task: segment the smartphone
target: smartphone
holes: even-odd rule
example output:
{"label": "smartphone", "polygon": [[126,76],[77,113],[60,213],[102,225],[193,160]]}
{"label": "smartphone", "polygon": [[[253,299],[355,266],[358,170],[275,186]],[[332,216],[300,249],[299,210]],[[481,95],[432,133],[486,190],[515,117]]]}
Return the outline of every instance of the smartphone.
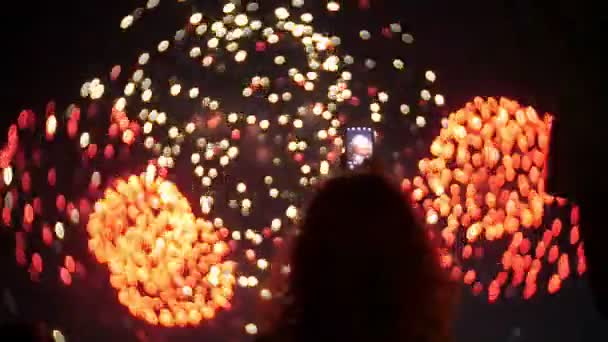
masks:
{"label": "smartphone", "polygon": [[346,129],[345,134],[345,151],[344,155],[345,161],[345,166],[350,170],[356,169],[364,164],[366,160],[373,158],[375,139],[375,133],[372,128],[366,127],[351,127]]}

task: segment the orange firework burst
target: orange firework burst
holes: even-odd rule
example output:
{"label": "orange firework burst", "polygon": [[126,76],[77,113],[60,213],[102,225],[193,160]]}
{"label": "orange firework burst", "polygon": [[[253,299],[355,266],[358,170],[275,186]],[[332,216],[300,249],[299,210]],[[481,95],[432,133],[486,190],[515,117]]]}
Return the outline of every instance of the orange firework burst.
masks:
{"label": "orange firework burst", "polygon": [[104,198],[96,203],[94,212],[91,216],[87,228],[90,236],[89,247],[99,262],[107,264],[110,271],[110,283],[117,290],[119,302],[128,307],[132,314],[152,324],[167,326],[195,326],[214,317],[219,308],[229,308],[235,282],[233,262],[223,260],[230,250],[224,240],[227,229],[215,230],[210,222],[195,218],[188,202],[173,183],[156,177],[152,165],[144,175],[129,177],[128,181],[118,180],[113,188],[106,189]]}
{"label": "orange firework burst", "polygon": [[[505,286],[518,286],[525,283],[524,297],[531,297],[536,291],[537,276],[546,260],[549,265],[557,264],[557,269],[552,272],[547,288],[550,293],[558,291],[562,280],[569,276],[571,255],[560,250],[559,244],[562,222],[556,218],[549,229],[543,228],[545,205],[554,205],[554,198],[546,194],[544,187],[545,160],[549,149],[549,136],[552,117],[548,114],[541,118],[532,107],[520,107],[517,102],[502,98],[498,101],[492,98],[485,100],[479,97],[447,118],[439,135],[429,149],[434,158],[421,160],[418,166],[422,176],[414,177],[412,184],[404,180],[405,189],[412,187],[412,196],[414,201],[422,204],[429,225],[441,225],[440,233],[445,249],[441,260],[444,267],[452,269],[452,275],[471,285],[477,294],[484,287],[474,269],[463,270],[460,265],[483,256],[483,248],[488,241],[506,241],[508,246],[502,255],[502,269],[487,286],[489,301],[495,301]],[[582,245],[578,238],[577,220],[571,220],[570,245],[576,247],[579,273],[585,272],[585,263]],[[559,199],[557,205],[564,206],[566,201]]]}

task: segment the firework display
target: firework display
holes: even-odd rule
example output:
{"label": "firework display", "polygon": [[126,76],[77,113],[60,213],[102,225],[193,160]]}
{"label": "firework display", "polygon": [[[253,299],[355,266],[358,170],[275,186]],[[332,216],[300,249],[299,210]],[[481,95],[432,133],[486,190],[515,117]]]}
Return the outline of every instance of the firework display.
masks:
{"label": "firework display", "polygon": [[[318,16],[330,21],[335,12],[368,9],[368,1],[360,1],[356,10],[334,1],[324,2],[322,11],[302,0],[292,0],[276,7],[253,1],[225,1],[220,7],[201,12],[194,1],[150,1],[122,19],[119,27],[128,32],[134,26],[148,24],[146,14],[163,6],[187,7],[189,14],[173,36],[140,53],[132,65],[114,66],[107,76],[92,78],[81,86],[80,99],[61,114],[50,102],[42,120],[31,111],[23,111],[7,132],[7,142],[0,152],[2,223],[14,230],[16,263],[27,268],[33,282],[44,272],[53,272],[63,286],[82,286],[94,267],[84,266],[92,261],[110,274],[98,272],[116,292],[117,304],[127,307],[131,315],[147,324],[165,327],[198,327],[224,314],[239,322],[239,334],[256,335],[255,301],[274,299],[267,283],[271,268],[288,274],[290,265],[273,262],[286,237],[293,231],[316,186],[340,168],[340,154],[346,148],[343,133],[348,126],[370,127],[376,134],[372,153],[383,158],[389,172],[398,179],[427,220],[429,232],[440,240],[441,261],[454,277],[471,286],[477,295],[486,290],[490,303],[522,286],[521,296],[531,298],[540,286],[555,294],[570,273],[585,273],[584,243],[578,237],[578,207],[544,192],[544,174],[552,118],[508,99],[478,98],[445,118],[445,97],[436,90],[437,75],[431,70],[410,70],[404,56],[379,59],[351,54],[341,45],[343,38],[322,32],[315,24]],[[357,40],[385,42],[391,46],[410,47],[415,39],[400,23],[387,23],[379,31],[358,30]],[[75,252],[83,246],[89,247],[86,257]],[[233,310],[235,298],[242,298],[239,310]]]}
{"label": "firework display", "polygon": [[[144,176],[130,176],[127,182],[117,181],[116,190],[108,189],[103,199],[95,204],[95,211],[90,216],[87,227],[90,236],[89,247],[100,263],[107,263],[111,271],[110,282],[119,292],[118,297],[121,303],[128,306],[131,313],[151,323],[172,326],[198,325],[203,319],[213,319],[216,308],[229,307],[235,281],[233,273],[234,266],[232,262],[220,263],[230,249],[222,239],[228,235],[226,227],[216,231],[211,222],[194,218],[189,204],[172,183],[155,178],[152,165]],[[137,288],[143,288],[143,293]]]}
{"label": "firework display", "polygon": [[[504,288],[513,288],[524,284],[523,296],[528,299],[535,294],[542,269],[548,269],[547,292],[554,293],[558,291],[563,280],[570,276],[571,268],[581,275],[586,269],[583,245],[579,238],[578,209],[573,205],[569,226],[564,227],[560,217],[546,214],[546,208],[565,207],[568,203],[563,199],[547,195],[544,189],[546,157],[548,153],[551,115],[539,116],[533,108],[520,106],[517,102],[504,98],[499,100],[477,98],[463,108],[449,115],[439,135],[430,146],[431,158],[422,159],[418,165],[421,176],[414,177],[412,184],[406,179],[402,185],[411,190],[412,201],[422,204],[428,225],[439,227],[443,249],[442,262],[444,267],[451,268],[452,276],[461,279],[478,293],[487,287],[489,301],[496,301]],[[488,282],[489,266],[482,263],[486,250],[501,249],[501,253],[494,253],[502,266]]]}

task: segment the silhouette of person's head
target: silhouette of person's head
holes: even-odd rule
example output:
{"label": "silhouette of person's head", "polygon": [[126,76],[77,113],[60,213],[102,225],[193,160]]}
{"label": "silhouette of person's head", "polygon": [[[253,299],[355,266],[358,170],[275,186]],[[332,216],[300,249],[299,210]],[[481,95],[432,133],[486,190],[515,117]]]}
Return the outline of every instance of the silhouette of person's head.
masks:
{"label": "silhouette of person's head", "polygon": [[50,336],[43,335],[41,330],[42,328],[34,324],[23,322],[6,322],[0,325],[0,340],[5,341],[13,341],[36,342],[51,341]]}
{"label": "silhouette of person's head", "polygon": [[440,268],[436,254],[423,227],[418,224],[404,194],[384,177],[371,174],[356,174],[329,180],[319,192],[306,213],[292,249],[285,307],[275,328],[285,341],[287,335],[291,335],[291,339],[301,341],[334,340],[339,341],[445,341],[448,337],[450,305],[449,283]]}

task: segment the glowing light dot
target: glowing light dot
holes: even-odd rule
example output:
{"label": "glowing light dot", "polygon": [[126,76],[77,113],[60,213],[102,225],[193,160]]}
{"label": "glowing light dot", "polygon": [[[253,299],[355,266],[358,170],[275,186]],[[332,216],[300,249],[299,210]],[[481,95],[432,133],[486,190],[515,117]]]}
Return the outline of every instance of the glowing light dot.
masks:
{"label": "glowing light dot", "polygon": [[274,59],[274,63],[278,65],[282,65],[286,62],[286,58],[283,56],[276,56]]}
{"label": "glowing light dot", "polygon": [[260,292],[260,297],[264,300],[268,300],[272,299],[272,294],[270,290],[266,289],[262,289]]}
{"label": "glowing light dot", "polygon": [[305,23],[311,23],[314,19],[313,15],[309,13],[305,13],[301,15],[301,20]]}
{"label": "glowing light dot", "polygon": [[161,51],[161,53],[165,51],[169,48],[169,41],[165,40],[159,43],[157,48],[160,53]]}
{"label": "glowing light dot", "polygon": [[425,101],[427,101],[431,99],[431,95],[429,91],[425,89],[426,90],[422,90],[420,94],[421,98]]}
{"label": "glowing light dot", "polygon": [[179,84],[175,84],[171,86],[170,93],[173,96],[178,96],[181,91],[181,85]]}
{"label": "glowing light dot", "polygon": [[254,323],[250,323],[246,325],[245,326],[245,330],[247,334],[251,335],[255,335],[258,333],[258,329],[256,325]]}
{"label": "glowing light dot", "polygon": [[410,109],[409,105],[405,104],[403,104],[400,106],[400,110],[402,114],[406,115],[410,113]]}
{"label": "glowing light dot", "polygon": [[252,3],[247,4],[246,10],[250,12],[254,12],[258,10],[259,8],[259,4],[255,2],[250,2]]}
{"label": "glowing light dot", "polygon": [[211,56],[207,56],[205,57],[204,57],[202,62],[203,66],[208,67],[212,64],[213,64],[214,58]]}
{"label": "glowing light dot", "polygon": [[244,276],[240,276],[238,279],[238,282],[239,286],[244,287],[248,287],[248,278]]}
{"label": "glowing light dot", "polygon": [[202,166],[198,165],[195,169],[194,171],[195,175],[199,176],[197,177],[202,177],[204,173],[204,168]]}
{"label": "glowing light dot", "polygon": [[171,139],[175,139],[178,136],[179,132],[178,128],[174,126],[168,130],[168,134]]}
{"label": "glowing light dot", "polygon": [[202,25],[197,26],[195,30],[195,33],[200,36],[206,33],[208,28],[206,24],[202,24]]}
{"label": "glowing light dot", "polygon": [[289,11],[285,8],[284,7],[280,7],[276,9],[275,8],[275,13],[276,17],[280,20],[284,20],[288,18],[290,15]]}
{"label": "glowing light dot", "polygon": [[133,73],[133,81],[138,82],[140,82],[142,79],[144,75],[143,72],[143,70],[139,69]]}
{"label": "glowing light dot", "polygon": [[120,27],[123,30],[128,28],[133,24],[134,18],[132,15],[127,15],[121,20]]}
{"label": "glowing light dot", "polygon": [[426,71],[425,76],[426,79],[430,82],[435,82],[436,78],[436,74],[433,71],[429,70],[430,71]]}
{"label": "glowing light dot", "polygon": [[125,108],[127,103],[125,98],[124,97],[120,97],[116,102],[114,106],[115,109],[119,111],[123,111]]}
{"label": "glowing light dot", "polygon": [[278,218],[274,218],[271,223],[271,227],[272,231],[277,232],[281,229],[282,223],[280,219]]}
{"label": "glowing light dot", "polygon": [[381,121],[382,119],[382,115],[379,113],[375,113],[375,112],[371,114],[371,118],[373,122],[377,122],[376,123]]}
{"label": "glowing light dot", "polygon": [[389,100],[389,95],[385,92],[381,92],[378,94],[378,98],[380,102],[385,103]]}
{"label": "glowing light dot", "polygon": [[244,61],[247,57],[247,52],[244,50],[240,50],[235,56],[235,61],[239,62],[239,63]]}
{"label": "glowing light dot", "polygon": [[405,66],[404,62],[403,61],[399,59],[395,59],[393,62],[394,69],[395,68],[399,70],[403,70]]}
{"label": "glowing light dot", "polygon": [[260,128],[263,130],[267,130],[269,128],[270,124],[269,120],[268,120],[264,119],[266,120],[261,120],[259,124]]}
{"label": "glowing light dot", "polygon": [[146,6],[147,9],[152,9],[158,6],[160,0],[148,0]]}
{"label": "glowing light dot", "polygon": [[291,219],[293,219],[297,216],[298,212],[297,208],[296,207],[292,205],[291,207],[290,205],[286,211],[286,216]]}
{"label": "glowing light dot", "polygon": [[207,43],[208,48],[213,49],[217,48],[219,44],[219,40],[218,39],[214,37],[215,38],[211,38]]}
{"label": "glowing light dot", "polygon": [[277,198],[279,194],[279,193],[278,189],[274,188],[273,188],[269,190],[269,193],[270,197],[275,198]]}
{"label": "glowing light dot", "polygon": [[144,65],[148,63],[150,57],[149,53],[143,53],[139,56],[138,61],[138,62],[140,65]]}
{"label": "glowing light dot", "polygon": [[192,296],[193,292],[192,288],[189,286],[184,286],[182,289],[182,291],[183,295],[188,297]]}
{"label": "glowing light dot", "polygon": [[203,18],[203,17],[202,13],[194,13],[190,18],[190,23],[193,25],[198,25],[201,21]]}
{"label": "glowing light dot", "polygon": [[256,277],[252,276],[251,276],[247,278],[248,283],[248,287],[254,287],[258,285],[258,279]]}
{"label": "glowing light dot", "polygon": [[402,35],[402,41],[406,43],[407,44],[412,44],[414,42],[414,38],[411,34],[407,33],[406,33]]}
{"label": "glowing light dot", "polygon": [[433,225],[437,223],[439,218],[437,212],[433,211],[435,210],[431,210],[427,212],[426,222],[429,224]]}
{"label": "glowing light dot", "polygon": [[230,2],[228,3],[226,3],[223,8],[223,12],[227,14],[231,13],[236,9],[236,5],[234,3]]}
{"label": "glowing light dot", "polygon": [[81,134],[80,141],[80,146],[81,148],[85,148],[89,145],[90,141],[90,136],[88,132],[85,132]]}
{"label": "glowing light dot", "polygon": [[52,335],[54,342],[64,342],[66,341],[64,336],[61,331],[57,330],[53,330],[52,333]]}
{"label": "glowing light dot", "polygon": [[416,119],[416,125],[421,128],[426,126],[426,119],[422,116],[418,116]]}
{"label": "glowing light dot", "polygon": [[233,159],[237,157],[239,153],[239,149],[237,147],[233,146],[229,148],[227,154],[230,159]]}
{"label": "glowing light dot", "polygon": [[152,91],[149,89],[148,89],[143,92],[141,97],[143,102],[149,102],[151,100],[152,96]]}
{"label": "glowing light dot", "polygon": [[207,149],[205,152],[205,159],[210,160],[212,160],[214,155],[214,153],[213,149]]}
{"label": "glowing light dot", "polygon": [[146,122],[143,127],[143,130],[145,134],[148,134],[152,131],[153,125],[151,122]]}
{"label": "glowing light dot", "polygon": [[239,117],[238,114],[234,113],[230,113],[227,118],[228,122],[231,123],[235,123],[237,122]]}
{"label": "glowing light dot", "polygon": [[247,188],[246,184],[241,182],[242,183],[237,184],[236,190],[240,193],[244,193],[247,189]]}
{"label": "glowing light dot", "polygon": [[262,22],[258,20],[255,20],[251,22],[250,26],[252,30],[257,30],[261,29],[262,25]]}
{"label": "glowing light dot", "polygon": [[78,210],[77,209],[73,209],[70,213],[70,221],[74,224],[78,224],[80,219],[80,214]]}
{"label": "glowing light dot", "polygon": [[326,130],[319,130],[317,134],[318,139],[322,140],[326,139],[328,135]]}
{"label": "glowing light dot", "polygon": [[199,47],[195,47],[191,49],[189,54],[191,58],[196,58],[200,56],[201,56],[202,53],[200,48]]}
{"label": "glowing light dot", "polygon": [[248,24],[249,22],[248,16],[244,14],[240,14],[235,17],[235,24],[237,24],[239,26],[244,26]]}
{"label": "glowing light dot", "polygon": [[65,232],[63,223],[59,222],[56,222],[54,230],[55,230],[55,234],[57,237],[58,238],[62,240],[64,237]]}
{"label": "glowing light dot", "polygon": [[96,99],[100,99],[103,95],[105,91],[105,89],[104,85],[100,84],[97,85],[91,89],[90,95],[91,99],[95,100]]}
{"label": "glowing light dot", "polygon": [[265,259],[259,259],[257,262],[257,267],[262,270],[266,270],[268,268],[269,264],[267,260]]}
{"label": "glowing light dot", "polygon": [[434,99],[437,106],[443,106],[445,104],[445,100],[443,95],[439,94],[437,94]]}
{"label": "glowing light dot", "polygon": [[198,164],[200,161],[200,155],[199,153],[195,153],[191,155],[191,160],[192,164]]}
{"label": "glowing light dot", "polygon": [[326,175],[329,174],[329,162],[325,160],[321,162],[320,168],[320,172],[322,175]]}
{"label": "glowing light dot", "polygon": [[194,87],[196,88],[191,88],[189,92],[189,97],[193,99],[199,96],[199,88],[198,88]]}
{"label": "glowing light dot", "polygon": [[278,102],[279,98],[279,96],[278,95],[273,93],[269,95],[268,100],[270,103],[274,103],[273,104]]}
{"label": "glowing light dot", "polygon": [[374,60],[370,59],[366,59],[365,61],[365,65],[368,69],[372,69],[375,68],[376,64],[376,62]]}
{"label": "glowing light dot", "polygon": [[270,44],[276,44],[279,40],[279,36],[275,34],[273,34],[269,36],[267,40]]}
{"label": "glowing light dot", "polygon": [[361,30],[359,34],[360,38],[364,40],[369,40],[371,36],[370,32],[366,30]]}
{"label": "glowing light dot", "polygon": [[5,185],[10,185],[13,179],[13,172],[12,167],[9,166],[3,169],[3,180]]}
{"label": "glowing light dot", "polygon": [[147,137],[144,142],[145,147],[149,149],[151,149],[154,145],[154,138],[152,137]]}
{"label": "glowing light dot", "polygon": [[328,1],[327,7],[328,11],[332,12],[336,12],[340,10],[340,6],[338,2],[334,1],[330,1],[329,3]]}
{"label": "glowing light dot", "polygon": [[295,119],[297,120],[294,120],[293,125],[294,127],[299,129],[303,127],[303,121],[299,119]]}
{"label": "glowing light dot", "polygon": [[131,82],[130,82],[125,86],[124,93],[127,96],[132,96],[135,90],[135,84]]}

